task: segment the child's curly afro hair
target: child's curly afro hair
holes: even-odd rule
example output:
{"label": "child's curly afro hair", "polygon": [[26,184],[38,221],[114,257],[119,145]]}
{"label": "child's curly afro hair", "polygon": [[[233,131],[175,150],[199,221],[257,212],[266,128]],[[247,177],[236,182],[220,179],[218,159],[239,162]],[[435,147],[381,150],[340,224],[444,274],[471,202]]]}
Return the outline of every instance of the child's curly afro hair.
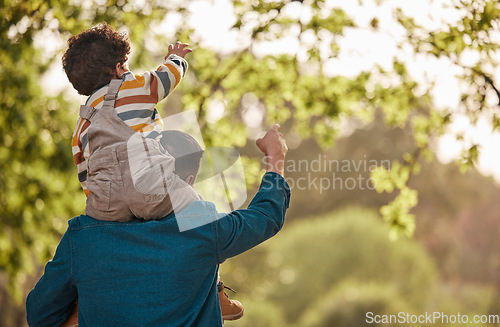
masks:
{"label": "child's curly afro hair", "polygon": [[62,59],[63,67],[69,80],[80,95],[90,95],[99,88],[109,83],[113,76],[113,71],[118,63],[123,64],[127,61],[130,50],[130,42],[127,35],[123,33],[119,33],[112,28],[105,22],[90,28],[79,34],[71,37],[68,41],[68,48],[64,53]]}

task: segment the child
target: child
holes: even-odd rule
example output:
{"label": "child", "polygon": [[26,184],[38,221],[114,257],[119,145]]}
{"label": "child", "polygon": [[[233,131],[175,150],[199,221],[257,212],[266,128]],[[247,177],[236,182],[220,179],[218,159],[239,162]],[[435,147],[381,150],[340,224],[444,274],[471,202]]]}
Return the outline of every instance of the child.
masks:
{"label": "child", "polygon": [[182,210],[188,203],[200,199],[193,188],[174,174],[174,159],[160,144],[162,125],[161,119],[155,106],[173,90],[184,76],[188,66],[184,57],[191,51],[186,44],[177,43],[169,46],[165,61],[156,70],[134,75],[128,68],[127,61],[130,50],[130,44],[127,36],[117,32],[104,22],[68,39],[68,48],[62,57],[63,67],[70,81],[79,94],[89,96],[85,105],[80,107],[80,115],[72,139],[73,158],[78,168],[78,178],[87,197],[85,213],[95,219],[115,221],[129,221],[133,219],[159,219],[177,210]]}
{"label": "child", "polygon": [[[199,198],[193,190],[173,174],[173,158],[166,152],[159,153],[158,138],[163,126],[155,106],[177,86],[188,68],[184,56],[191,51],[186,44],[171,45],[164,62],[156,70],[137,75],[130,73],[126,61],[131,48],[127,36],[114,31],[109,25],[103,23],[68,39],[68,50],[63,54],[63,67],[71,83],[80,94],[89,96],[85,106],[81,107],[79,120],[75,129],[72,142],[74,160],[78,168],[78,177],[87,197],[86,214],[100,220],[127,221],[137,218],[150,219],[161,218],[174,211],[174,206],[180,210],[189,203]],[[94,110],[104,108],[104,97],[110,90],[109,84],[112,79],[121,79],[116,96],[115,109],[104,115],[105,110]],[[151,159],[156,160],[156,165],[151,164]],[[145,154],[144,145],[149,145]]]}

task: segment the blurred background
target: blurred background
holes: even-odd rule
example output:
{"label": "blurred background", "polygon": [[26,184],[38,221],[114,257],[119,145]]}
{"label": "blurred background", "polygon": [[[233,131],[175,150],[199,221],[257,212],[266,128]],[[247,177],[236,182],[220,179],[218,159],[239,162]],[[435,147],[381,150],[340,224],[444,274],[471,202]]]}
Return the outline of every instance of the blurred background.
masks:
{"label": "blurred background", "polygon": [[0,10],[0,326],[26,326],[24,299],[43,272],[43,265],[51,258],[70,218],[83,212],[85,200],[71,155],[71,137],[81,103],[86,99],[75,92],[62,71],[61,56],[69,37],[104,20],[130,37],[133,45],[129,66],[134,73],[156,68],[166,54],[168,43],[188,42],[195,51],[187,57],[190,71],[176,91],[157,107],[163,117],[193,109],[206,146],[236,147],[242,156],[249,198],[254,194],[264,167],[254,141],[277,121],[290,147],[285,169],[293,194],[284,229],[276,237],[221,266],[221,279],[239,292],[230,296],[244,303],[245,317],[226,326],[363,326],[386,325],[366,322],[366,313],[382,314],[441,312],[448,315],[500,315],[500,145],[499,84],[500,6],[497,0],[373,0],[275,1],[271,0],[155,1],[134,0],[130,1],[3,1]]}

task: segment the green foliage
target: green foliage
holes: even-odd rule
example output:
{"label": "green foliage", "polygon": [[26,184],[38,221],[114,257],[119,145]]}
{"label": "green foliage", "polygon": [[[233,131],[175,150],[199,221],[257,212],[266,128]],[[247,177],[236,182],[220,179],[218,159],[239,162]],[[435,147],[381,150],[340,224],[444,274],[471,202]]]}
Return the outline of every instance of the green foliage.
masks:
{"label": "green foliage", "polygon": [[464,172],[471,167],[473,167],[477,162],[479,155],[479,146],[476,144],[474,144],[466,150],[465,150],[460,162],[459,161],[461,171]]}
{"label": "green foliage", "polygon": [[395,189],[399,189],[399,194],[388,204],[381,207],[380,212],[385,221],[388,222],[391,229],[390,234],[391,238],[395,239],[401,234],[408,236],[412,236],[415,229],[415,216],[408,212],[418,204],[417,191],[413,190],[406,186],[411,173],[411,167],[408,165],[402,165],[396,160],[389,169],[382,166],[376,168],[372,171],[371,176],[375,189],[378,193],[385,192],[392,193]]}
{"label": "green foliage", "polygon": [[389,169],[383,166],[376,167],[372,172],[371,176],[375,189],[378,193],[385,192],[393,192],[395,188],[403,188],[406,184],[409,178],[411,172],[409,167],[401,164],[397,161],[394,161]]}
{"label": "green foliage", "polygon": [[[462,17],[454,23],[446,24],[440,30],[429,31],[415,23],[411,18],[406,16],[399,10],[395,14],[402,26],[406,28],[409,44],[414,47],[415,53],[427,54],[446,59],[453,63],[461,72],[458,77],[470,85],[462,95],[460,106],[467,114],[473,122],[479,113],[490,112],[495,120],[498,114],[495,106],[487,103],[487,95],[492,94],[497,97],[497,103],[500,103],[500,93],[491,76],[491,66],[496,66],[498,62],[496,52],[500,46],[491,32],[491,26],[497,25],[500,9],[499,2],[486,0],[474,1],[466,0],[464,1],[452,1],[456,9],[460,10]],[[472,54],[477,55],[479,59],[476,65],[472,66],[464,61],[464,54]]]}
{"label": "green foliage", "polygon": [[407,187],[403,187],[395,199],[388,204],[381,207],[380,212],[385,221],[389,223],[390,227],[390,237],[395,240],[399,235],[412,236],[415,229],[415,215],[409,213],[410,209],[416,206],[418,201],[417,196],[417,191],[414,190]]}
{"label": "green foliage", "polygon": [[[40,51],[32,47],[32,40],[36,27],[29,27],[22,35],[15,35],[12,41],[7,35],[8,31],[3,24],[1,32],[0,65],[0,99],[1,105],[0,122],[0,224],[2,232],[0,236],[0,268],[10,276],[11,287],[18,299],[22,296],[20,288],[27,272],[33,272],[33,259],[46,260],[50,258],[60,235],[65,229],[67,219],[81,208],[85,197],[78,196],[78,182],[72,175],[74,168],[72,163],[71,146],[72,125],[75,118],[67,101],[61,96],[53,98],[44,95],[39,82],[40,76],[47,70],[47,62],[42,60]],[[19,32],[24,15],[37,10],[37,3],[23,3],[3,17],[18,23],[16,27]],[[40,15],[34,12],[32,24],[38,28],[36,19]],[[38,12],[46,10],[46,5],[40,4]]]}

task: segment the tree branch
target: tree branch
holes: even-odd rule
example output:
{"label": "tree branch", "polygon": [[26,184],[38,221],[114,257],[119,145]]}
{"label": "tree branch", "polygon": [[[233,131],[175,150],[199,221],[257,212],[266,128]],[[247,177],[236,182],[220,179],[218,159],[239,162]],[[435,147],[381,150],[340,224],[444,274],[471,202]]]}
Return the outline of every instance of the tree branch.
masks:
{"label": "tree branch", "polygon": [[485,82],[490,85],[495,92],[497,96],[498,100],[498,104],[500,107],[500,92],[496,86],[495,86],[494,82],[491,77],[487,75],[483,72],[477,69],[478,68],[473,68],[472,71],[484,78]]}

